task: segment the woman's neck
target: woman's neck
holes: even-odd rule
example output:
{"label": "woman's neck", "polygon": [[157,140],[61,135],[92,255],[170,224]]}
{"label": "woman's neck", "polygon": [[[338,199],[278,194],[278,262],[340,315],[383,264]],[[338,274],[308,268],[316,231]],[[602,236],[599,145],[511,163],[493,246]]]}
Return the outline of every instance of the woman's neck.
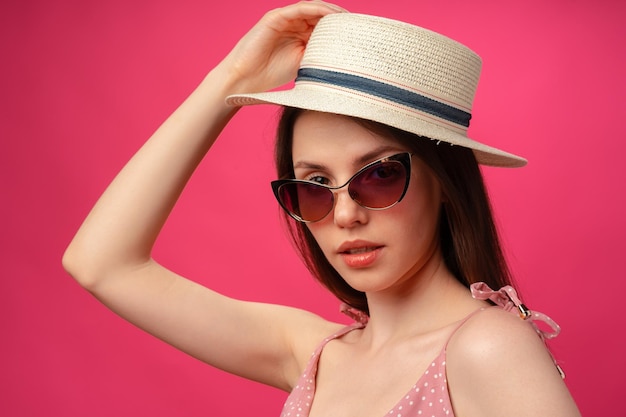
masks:
{"label": "woman's neck", "polygon": [[455,278],[445,265],[441,257],[434,256],[421,270],[392,289],[371,294],[367,294],[370,313],[370,319],[363,335],[368,338],[372,347],[434,331],[449,325],[463,318],[472,311],[483,306],[482,302],[474,300],[467,289]]}

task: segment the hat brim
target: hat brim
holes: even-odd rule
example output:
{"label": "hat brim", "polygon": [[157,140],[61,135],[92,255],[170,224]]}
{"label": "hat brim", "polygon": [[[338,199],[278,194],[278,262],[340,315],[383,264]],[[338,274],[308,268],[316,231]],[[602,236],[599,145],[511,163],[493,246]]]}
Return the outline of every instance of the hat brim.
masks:
{"label": "hat brim", "polygon": [[322,87],[310,84],[298,84],[290,90],[234,95],[227,97],[226,103],[235,106],[242,106],[264,104],[271,104],[356,117],[381,123],[434,140],[442,141],[454,145],[472,149],[476,157],[478,163],[489,166],[506,167],[521,167],[527,164],[527,159],[481,143],[467,137],[464,132],[456,132],[454,127],[447,128],[439,125],[443,122],[439,119],[434,124],[433,116],[405,107],[391,104],[386,101],[363,95],[359,95],[336,88]]}

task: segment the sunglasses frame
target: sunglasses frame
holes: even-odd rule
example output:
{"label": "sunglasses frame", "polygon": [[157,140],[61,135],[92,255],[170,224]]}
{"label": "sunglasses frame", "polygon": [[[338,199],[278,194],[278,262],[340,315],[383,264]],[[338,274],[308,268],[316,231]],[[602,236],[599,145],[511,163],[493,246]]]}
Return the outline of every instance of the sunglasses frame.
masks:
{"label": "sunglasses frame", "polygon": [[[398,199],[393,203],[387,206],[379,208],[374,208],[364,205],[357,201],[348,193],[351,199],[360,206],[367,209],[376,211],[388,209],[399,203],[404,197],[409,185],[411,174],[411,159],[414,153],[408,152],[403,152],[385,157],[384,157],[367,164],[361,168],[341,186],[332,187],[312,181],[297,179],[285,179],[272,181],[271,185],[274,195],[282,209],[291,217],[299,222],[306,223],[314,223],[322,220],[334,209],[336,201],[335,195],[335,191],[349,186],[353,180],[365,171],[377,165],[391,161],[396,161],[401,163],[406,171],[405,184],[402,192]],[[332,205],[326,214],[319,219],[315,220],[306,220],[289,210],[282,201],[280,197],[280,190],[285,185],[293,183],[311,185],[324,188],[330,191],[332,195]]]}

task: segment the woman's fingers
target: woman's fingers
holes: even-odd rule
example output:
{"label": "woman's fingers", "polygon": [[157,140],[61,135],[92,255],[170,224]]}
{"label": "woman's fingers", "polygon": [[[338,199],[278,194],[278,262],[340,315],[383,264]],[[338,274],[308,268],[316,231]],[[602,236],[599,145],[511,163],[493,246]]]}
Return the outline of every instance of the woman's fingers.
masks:
{"label": "woman's fingers", "polygon": [[329,14],[341,12],[346,12],[346,10],[338,6],[317,0],[311,1],[304,1],[280,8],[275,9],[268,12],[259,23],[265,24],[270,28],[278,32],[309,33],[321,18]]}
{"label": "woman's fingers", "polygon": [[318,20],[324,16],[333,13],[347,12],[348,11],[334,4],[316,0],[304,1],[273,10],[267,13],[267,15],[271,15],[276,14],[287,21],[316,19]]}
{"label": "woman's fingers", "polygon": [[269,90],[290,81],[294,78],[312,30],[320,19],[327,15],[345,10],[327,2],[315,1],[303,1],[267,12],[259,22],[242,38],[226,60],[229,75],[236,77],[234,93],[241,92],[252,92]]}

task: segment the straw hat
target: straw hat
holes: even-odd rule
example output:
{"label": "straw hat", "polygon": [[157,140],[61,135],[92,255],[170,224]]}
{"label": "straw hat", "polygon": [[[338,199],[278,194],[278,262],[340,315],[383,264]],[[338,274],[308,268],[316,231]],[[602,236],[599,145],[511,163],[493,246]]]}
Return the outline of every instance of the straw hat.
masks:
{"label": "straw hat", "polygon": [[290,90],[231,95],[226,99],[229,105],[240,106],[266,103],[357,117],[385,124],[435,140],[472,149],[479,163],[492,166],[517,167],[527,164],[525,159],[470,139],[467,135],[474,96],[481,69],[481,58],[467,47],[440,34],[409,24],[385,18],[351,13],[339,13],[326,16],[319,21],[310,38],[300,66],[294,87]]}

